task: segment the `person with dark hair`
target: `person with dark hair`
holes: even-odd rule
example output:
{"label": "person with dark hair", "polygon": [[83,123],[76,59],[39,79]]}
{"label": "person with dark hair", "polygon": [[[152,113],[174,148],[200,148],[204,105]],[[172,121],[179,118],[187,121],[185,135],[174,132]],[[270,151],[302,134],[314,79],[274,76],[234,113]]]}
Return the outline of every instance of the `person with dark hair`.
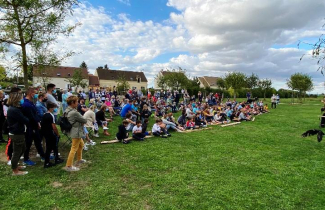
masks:
{"label": "person with dark hair", "polygon": [[13,175],[24,175],[28,173],[27,171],[19,171],[26,168],[25,166],[18,166],[18,163],[22,154],[24,153],[26,146],[25,140],[25,136],[24,134],[26,129],[26,125],[29,124],[29,119],[23,115],[23,114],[20,108],[24,101],[22,93],[18,92],[12,92],[9,97],[8,104],[9,106],[7,114],[7,119],[9,130],[9,138],[11,139],[11,143],[13,146],[13,152],[11,160],[11,166],[13,171]]}
{"label": "person with dark hair", "polygon": [[[47,103],[47,113],[44,114],[42,118],[41,125],[41,129],[42,133],[45,138],[46,142],[46,150],[45,157],[44,168],[48,168],[53,166],[57,164],[63,163],[63,160],[59,158],[58,151],[58,141],[59,135],[58,130],[55,123],[55,119],[53,113],[57,108],[56,104],[51,103]],[[53,150],[55,158],[55,164],[50,163],[50,154],[52,150]]]}
{"label": "person with dark hair", "polygon": [[128,133],[126,129],[126,127],[127,127],[129,123],[125,120],[124,120],[121,125],[118,126],[118,133],[116,135],[117,140],[121,141],[122,143],[127,144],[130,142],[126,140],[128,137]]}
{"label": "person with dark hair", "polygon": [[29,155],[30,149],[32,145],[33,140],[38,153],[43,159],[45,156],[41,142],[41,137],[39,131],[41,127],[40,123],[41,119],[38,116],[36,107],[32,101],[36,96],[35,91],[36,90],[32,87],[27,90],[25,99],[23,104],[22,107],[23,114],[29,119],[29,124],[27,125],[27,129],[25,135],[26,144],[26,148],[24,156],[24,164],[32,166],[36,164],[36,163],[30,160]]}
{"label": "person with dark hair", "polygon": [[136,140],[143,141],[145,136],[146,135],[142,133],[141,121],[139,120],[138,121],[137,119],[136,124],[133,128],[132,131],[132,137]]}
{"label": "person with dark hair", "polygon": [[40,119],[42,119],[43,115],[47,112],[47,109],[45,104],[47,101],[47,94],[45,93],[40,93],[38,96],[38,101],[36,103],[37,114]]}
{"label": "person with dark hair", "polygon": [[87,113],[88,109],[85,104],[85,99],[83,98],[79,98],[79,103],[77,109],[78,112],[83,116],[85,113],[86,111]]}
{"label": "person with dark hair", "polygon": [[[58,108],[59,106],[59,104],[56,99],[53,95],[56,94],[56,89],[54,88],[56,88],[55,84],[48,84],[47,87],[47,100],[48,98],[47,102],[49,103],[53,103],[57,105]],[[56,123],[57,121],[58,109],[57,111],[53,113],[53,114],[55,118]]]}

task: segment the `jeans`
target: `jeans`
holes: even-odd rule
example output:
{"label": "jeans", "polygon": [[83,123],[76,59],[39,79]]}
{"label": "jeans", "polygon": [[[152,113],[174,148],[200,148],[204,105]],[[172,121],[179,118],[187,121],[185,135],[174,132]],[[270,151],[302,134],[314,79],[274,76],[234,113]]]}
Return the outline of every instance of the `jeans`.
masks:
{"label": "jeans", "polygon": [[23,154],[26,148],[25,137],[24,135],[10,135],[10,138],[12,142],[13,148],[13,154],[11,159],[12,169],[17,169],[18,165],[18,163],[22,154]]}
{"label": "jeans", "polygon": [[62,107],[63,113],[64,113],[68,106],[67,103],[62,103]]}
{"label": "jeans", "polygon": [[29,159],[29,155],[30,149],[32,145],[33,140],[34,140],[34,144],[36,148],[39,155],[40,155],[43,159],[45,155],[43,149],[41,142],[41,137],[38,129],[34,129],[30,127],[27,127],[27,130],[25,134],[26,148],[24,155],[24,161],[30,160]]}
{"label": "jeans", "polygon": [[272,110],[274,108],[276,108],[276,102],[272,102],[271,106]]}
{"label": "jeans", "polygon": [[73,138],[72,140],[72,144],[71,148],[67,161],[66,166],[69,167],[73,165],[73,161],[76,153],[77,153],[77,159],[79,162],[82,158],[82,152],[84,145],[84,141],[80,138]]}
{"label": "jeans", "polygon": [[173,125],[167,124],[166,126],[166,130],[169,130],[171,128],[174,130],[176,130],[176,127]]}

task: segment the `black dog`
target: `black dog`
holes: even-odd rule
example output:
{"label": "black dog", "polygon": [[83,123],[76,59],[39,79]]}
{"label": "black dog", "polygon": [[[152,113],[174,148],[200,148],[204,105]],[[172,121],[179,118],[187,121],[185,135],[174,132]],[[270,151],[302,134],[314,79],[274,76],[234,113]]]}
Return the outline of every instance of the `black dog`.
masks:
{"label": "black dog", "polygon": [[323,135],[325,135],[321,130],[312,129],[314,130],[309,130],[302,134],[302,137],[305,137],[315,135],[317,134],[317,138],[318,142],[321,142],[323,137]]}

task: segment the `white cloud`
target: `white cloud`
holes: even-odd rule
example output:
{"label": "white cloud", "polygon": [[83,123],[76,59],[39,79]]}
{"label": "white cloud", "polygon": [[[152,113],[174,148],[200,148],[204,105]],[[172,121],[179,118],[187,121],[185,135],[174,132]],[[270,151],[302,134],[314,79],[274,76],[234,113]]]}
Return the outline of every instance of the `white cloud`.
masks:
{"label": "white cloud", "polygon": [[[308,3],[304,0],[294,0],[290,1],[280,0],[189,0],[169,0],[167,5],[176,8],[179,12],[170,14],[170,19],[161,23],[150,21],[133,21],[128,14],[115,14],[118,16],[112,16],[102,7],[94,7],[90,4],[82,5],[75,10],[74,16],[69,19],[70,23],[81,22],[82,24],[70,38],[60,37],[55,48],[59,49],[63,47],[82,53],[71,58],[64,64],[74,66],[78,66],[84,60],[90,67],[92,71],[97,67],[106,64],[111,67],[130,70],[144,71],[151,85],[155,75],[160,69],[183,67],[192,76],[214,75],[221,76],[228,71],[241,71],[247,74],[256,73],[262,78],[271,78],[274,82],[276,88],[284,87],[286,79],[295,72],[309,73],[314,79],[319,92],[320,84],[324,79],[317,70],[316,61],[307,56],[300,62],[300,56],[309,52],[295,48],[274,49],[273,45],[282,45],[297,44],[298,40],[317,36],[323,33],[322,27],[323,12],[325,8],[324,0],[316,0]],[[162,54],[182,52],[168,61],[160,63],[149,63]]]}
{"label": "white cloud", "polygon": [[131,6],[130,0],[116,0],[119,2],[128,6]]}

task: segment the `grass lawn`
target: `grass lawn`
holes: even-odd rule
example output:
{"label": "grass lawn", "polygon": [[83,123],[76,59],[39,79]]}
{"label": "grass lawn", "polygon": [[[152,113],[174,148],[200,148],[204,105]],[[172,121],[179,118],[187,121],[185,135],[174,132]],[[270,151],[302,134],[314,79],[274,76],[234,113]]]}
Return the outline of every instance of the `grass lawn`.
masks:
{"label": "grass lawn", "polygon": [[[95,139],[99,143],[84,154],[84,158],[90,162],[78,172],[69,173],[61,169],[63,165],[44,170],[41,162],[37,158],[37,166],[28,168],[29,174],[22,177],[11,177],[11,169],[4,162],[0,164],[0,209],[324,209],[325,203],[324,191],[325,187],[325,142],[318,143],[315,136],[304,138],[300,137],[303,132],[310,129],[318,129],[321,104],[318,99],[306,101],[303,105],[291,105],[284,103],[270,113],[256,117],[255,122],[245,122],[237,126],[222,128],[214,125],[212,130],[189,133],[172,133],[172,137],[167,139],[151,138],[143,142],[133,142],[127,145],[120,144],[106,145],[99,145],[100,140],[108,140],[103,137]],[[112,134],[116,134],[116,125],[121,122],[118,118],[109,126]],[[65,160],[69,150],[68,146],[59,151]],[[0,145],[0,152],[4,153],[5,145]]]}

